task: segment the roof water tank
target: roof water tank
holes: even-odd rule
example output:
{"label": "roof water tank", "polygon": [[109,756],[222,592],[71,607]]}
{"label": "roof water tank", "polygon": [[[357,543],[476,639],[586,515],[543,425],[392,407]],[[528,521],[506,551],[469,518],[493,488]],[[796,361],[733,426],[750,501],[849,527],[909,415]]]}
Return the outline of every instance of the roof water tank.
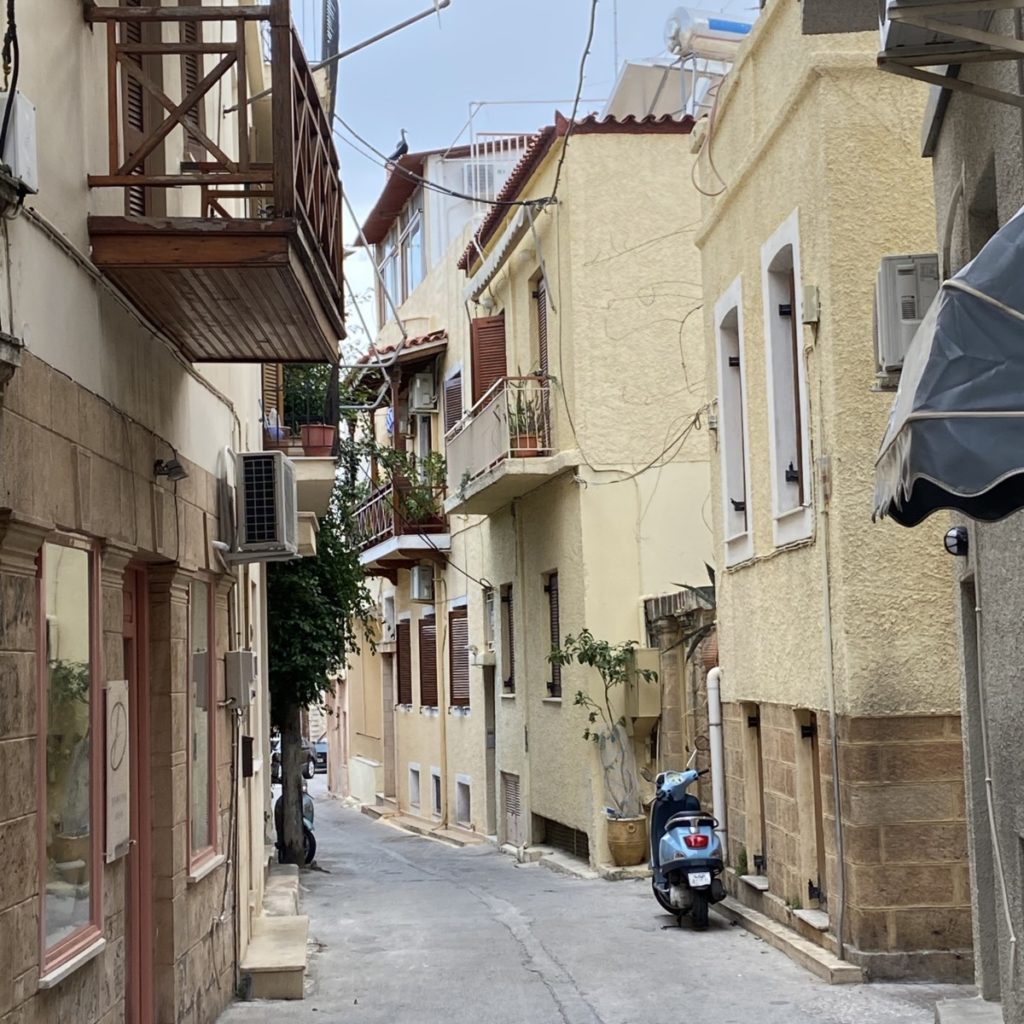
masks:
{"label": "roof water tank", "polygon": [[670,16],[665,25],[666,48],[678,56],[694,55],[711,60],[732,60],[738,46],[749,33],[752,28],[751,24],[726,17],[720,14],[679,7]]}

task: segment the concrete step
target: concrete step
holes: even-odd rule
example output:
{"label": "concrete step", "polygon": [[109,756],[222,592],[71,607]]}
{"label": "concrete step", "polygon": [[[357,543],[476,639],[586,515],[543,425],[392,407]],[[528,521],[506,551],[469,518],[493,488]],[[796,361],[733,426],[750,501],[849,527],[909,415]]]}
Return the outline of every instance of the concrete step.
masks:
{"label": "concrete step", "polygon": [[936,1002],[935,1024],[1002,1024],[1003,1020],[1002,1008],[1000,1002],[989,1002],[979,998],[942,1000]]}
{"label": "concrete step", "polygon": [[258,999],[302,999],[304,995],[304,977],[306,968],[309,919],[305,914],[284,916],[262,916],[254,920],[252,936],[241,966],[242,973],[250,979],[252,997]]}
{"label": "concrete step", "polygon": [[794,916],[815,930],[823,932],[827,932],[830,924],[830,919],[828,913],[820,910],[810,909],[798,909],[793,911]]}
{"label": "concrete step", "polygon": [[753,888],[761,892],[767,892],[769,889],[769,880],[767,876],[759,875],[740,875],[740,880]]}
{"label": "concrete step", "polygon": [[712,909],[731,923],[741,925],[757,937],[783,952],[795,962],[822,980],[832,984],[862,983],[864,978],[861,968],[839,959],[831,953],[764,915],[741,904],[731,898],[727,898]]}
{"label": "concrete step", "polygon": [[299,869],[297,865],[273,863],[270,869],[265,889],[263,908],[264,914],[271,916],[296,916],[300,911]]}

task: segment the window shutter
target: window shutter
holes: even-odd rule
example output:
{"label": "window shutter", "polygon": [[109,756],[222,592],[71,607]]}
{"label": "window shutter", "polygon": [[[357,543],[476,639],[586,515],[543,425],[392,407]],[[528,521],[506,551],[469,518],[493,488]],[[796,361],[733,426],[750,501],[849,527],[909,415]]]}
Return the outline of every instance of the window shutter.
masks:
{"label": "window shutter", "polygon": [[507,692],[515,692],[515,643],[514,620],[513,587],[510,583],[507,588],[507,593],[504,598],[507,618],[508,654],[507,675],[504,681],[504,686]]}
{"label": "window shutter", "polygon": [[444,424],[446,433],[453,428],[462,416],[462,376],[460,371],[444,382]]}
{"label": "window shutter", "polygon": [[426,617],[419,620],[420,705],[427,707],[438,707],[438,693],[436,631],[436,625],[433,617]]}
{"label": "window shutter", "polygon": [[539,366],[541,374],[546,377],[549,373],[547,317],[548,304],[546,294],[546,284],[542,277],[535,293],[537,306],[538,340]]}
{"label": "window shutter", "polygon": [[[140,146],[146,130],[146,100],[143,86],[137,79],[125,73],[123,78],[124,140],[125,156],[134,151]],[[140,186],[132,186],[126,189],[126,214],[134,216],[144,216],[147,211],[147,190]],[[140,44],[143,40],[143,22],[128,22],[123,23],[123,40],[130,44]],[[134,54],[127,57],[141,68],[143,64],[142,55]],[[142,5],[142,0],[123,0],[123,6],[138,7]],[[145,173],[144,166],[134,170],[132,174],[141,175]]]}
{"label": "window shutter", "polygon": [[[545,589],[548,595],[550,632],[550,644],[552,648],[560,645],[560,628],[559,605],[558,576],[557,572],[550,574]],[[550,696],[561,696],[561,665],[550,663],[551,673],[549,687]]]}
{"label": "window shutter", "polygon": [[471,320],[472,399],[474,406],[496,382],[506,376],[506,357],[505,318],[503,313],[497,316],[478,318]]}
{"label": "window shutter", "polygon": [[470,706],[469,659],[469,631],[466,607],[452,609],[449,615],[449,646],[450,658],[451,702],[452,706]]}
{"label": "window shutter", "polygon": [[283,418],[283,366],[279,363],[263,363],[262,368],[262,390],[264,419],[268,424],[271,419],[270,412],[276,412],[279,426]]}
{"label": "window shutter", "polygon": [[397,703],[401,705],[409,705],[413,704],[412,691],[411,654],[411,626],[409,620],[404,620],[397,623]]}

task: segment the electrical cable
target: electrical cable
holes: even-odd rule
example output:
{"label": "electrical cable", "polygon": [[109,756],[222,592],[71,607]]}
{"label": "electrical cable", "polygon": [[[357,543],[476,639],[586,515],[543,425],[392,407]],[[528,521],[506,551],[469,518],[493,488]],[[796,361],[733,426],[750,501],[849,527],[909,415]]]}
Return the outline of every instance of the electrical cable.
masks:
{"label": "electrical cable", "polygon": [[497,207],[541,206],[546,205],[553,201],[553,197],[524,200],[510,200],[486,199],[451,189],[432,181],[392,160],[359,134],[340,116],[340,115],[335,114],[334,119],[352,136],[375,155],[376,159],[361,150],[348,140],[342,139],[354,150],[373,162],[398,175],[416,183],[428,189],[450,197]]}
{"label": "electrical cable", "polygon": [[20,70],[20,54],[15,16],[15,0],[7,0],[7,24],[2,47],[2,57],[5,89],[8,93],[0,129],[0,163],[5,150],[7,139]]}
{"label": "electrical cable", "polygon": [[562,171],[566,156],[567,146],[575,124],[582,93],[586,65],[594,35],[598,0],[591,0],[591,10],[587,37],[579,68],[577,87],[569,122],[562,143],[560,155],[555,174],[551,197],[548,202],[553,203],[557,201],[558,188]]}

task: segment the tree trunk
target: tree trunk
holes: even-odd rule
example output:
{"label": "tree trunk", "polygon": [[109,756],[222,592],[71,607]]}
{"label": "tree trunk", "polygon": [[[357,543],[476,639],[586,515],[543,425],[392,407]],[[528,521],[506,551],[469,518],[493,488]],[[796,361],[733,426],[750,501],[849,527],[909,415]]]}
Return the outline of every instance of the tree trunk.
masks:
{"label": "tree trunk", "polygon": [[282,717],[281,745],[283,816],[282,827],[283,859],[285,863],[304,865],[305,859],[302,812],[302,769],[304,762],[301,740],[301,709],[296,705],[290,705]]}

